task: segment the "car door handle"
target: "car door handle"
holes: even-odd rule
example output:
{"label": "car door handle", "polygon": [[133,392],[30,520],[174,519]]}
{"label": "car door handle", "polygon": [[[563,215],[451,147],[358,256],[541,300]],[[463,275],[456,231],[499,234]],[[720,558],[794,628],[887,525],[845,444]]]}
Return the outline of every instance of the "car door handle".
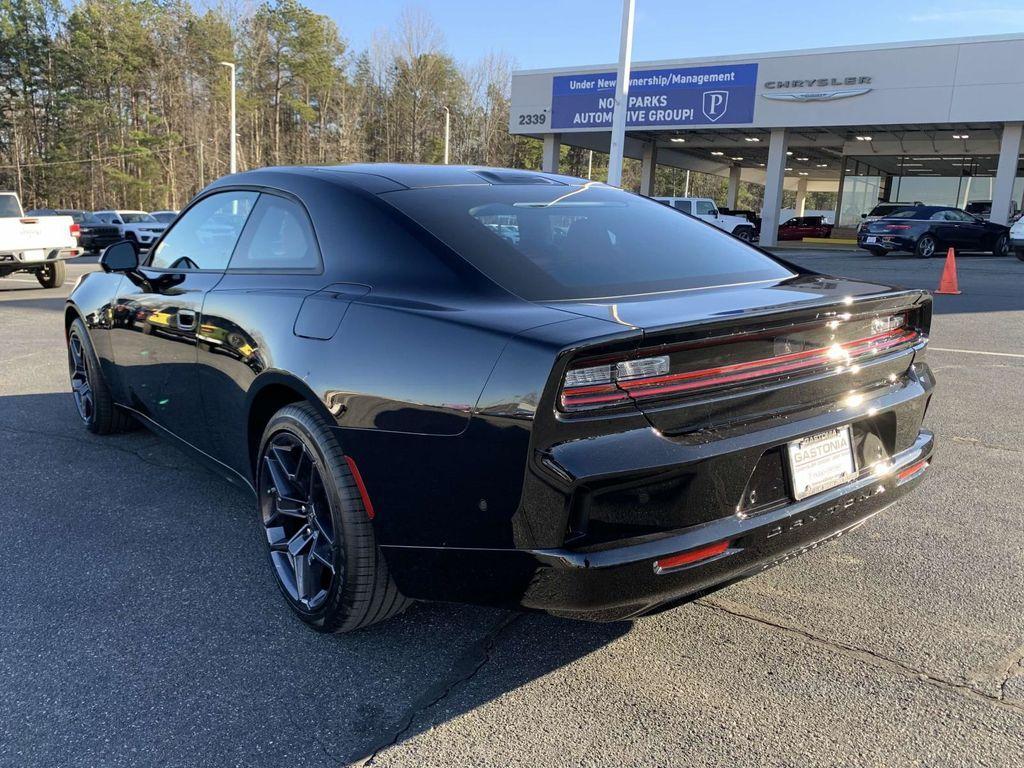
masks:
{"label": "car door handle", "polygon": [[196,314],[192,312],[182,312],[180,310],[177,314],[177,324],[180,329],[185,330],[193,330],[196,328],[197,320]]}

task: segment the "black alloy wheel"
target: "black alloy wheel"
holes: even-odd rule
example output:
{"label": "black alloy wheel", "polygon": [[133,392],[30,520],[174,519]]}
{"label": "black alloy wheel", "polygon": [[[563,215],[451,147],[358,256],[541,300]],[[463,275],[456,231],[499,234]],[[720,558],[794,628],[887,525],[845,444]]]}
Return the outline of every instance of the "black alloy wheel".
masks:
{"label": "black alloy wheel", "polygon": [[299,437],[289,432],[278,432],[265,448],[260,473],[260,495],[262,519],[273,565],[282,589],[300,608],[313,612],[322,606],[338,580],[343,578],[337,550],[337,538],[321,471],[311,452]]}
{"label": "black alloy wheel", "polygon": [[399,592],[376,541],[372,520],[375,512],[364,501],[363,488],[331,427],[332,421],[310,403],[296,403],[284,407],[273,416],[263,432],[256,470],[259,515],[273,568],[280,589],[299,618],[321,632],[347,632],[387,619],[405,609],[411,602]]}
{"label": "black alloy wheel", "polygon": [[995,242],[992,252],[993,256],[1007,256],[1011,255],[1012,249],[1011,249],[1009,236],[1005,233],[1000,235]]}
{"label": "black alloy wheel", "polygon": [[95,404],[92,386],[90,380],[85,347],[82,338],[74,328],[69,335],[68,344],[68,360],[73,398],[80,417],[88,426],[95,417]]}
{"label": "black alloy wheel", "polygon": [[915,255],[921,258],[931,258],[935,254],[937,247],[936,239],[930,235],[927,234],[918,239],[915,250]]}

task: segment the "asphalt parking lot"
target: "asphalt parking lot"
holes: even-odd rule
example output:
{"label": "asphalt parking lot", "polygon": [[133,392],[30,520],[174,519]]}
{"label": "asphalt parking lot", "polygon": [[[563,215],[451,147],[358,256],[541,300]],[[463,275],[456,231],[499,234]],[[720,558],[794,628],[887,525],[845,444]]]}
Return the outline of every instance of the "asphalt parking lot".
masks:
{"label": "asphalt parking lot", "polygon": [[[469,607],[418,604],[394,621],[347,636],[319,636],[292,618],[267,569],[250,498],[147,432],[96,438],[79,425],[68,388],[61,322],[63,299],[88,264],[73,264],[63,290],[44,291],[27,274],[0,280],[0,655],[0,765],[372,765],[591,766],[710,765],[1020,765],[1024,751],[1024,453],[1024,261],[966,256],[959,260],[962,296],[938,296],[929,360],[940,383],[926,422],[940,438],[936,460],[922,489],[851,535],[698,602],[638,622],[597,625]],[[943,262],[788,249],[781,254],[817,270],[915,287],[936,287]]]}

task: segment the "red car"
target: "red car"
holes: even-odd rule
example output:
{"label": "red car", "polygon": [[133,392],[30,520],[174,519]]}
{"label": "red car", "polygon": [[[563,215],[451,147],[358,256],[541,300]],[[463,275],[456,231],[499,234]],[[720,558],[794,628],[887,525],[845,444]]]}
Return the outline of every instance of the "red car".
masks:
{"label": "red car", "polygon": [[778,227],[778,240],[801,240],[806,237],[827,238],[831,235],[833,225],[826,222],[823,216],[805,216],[801,217],[793,217]]}

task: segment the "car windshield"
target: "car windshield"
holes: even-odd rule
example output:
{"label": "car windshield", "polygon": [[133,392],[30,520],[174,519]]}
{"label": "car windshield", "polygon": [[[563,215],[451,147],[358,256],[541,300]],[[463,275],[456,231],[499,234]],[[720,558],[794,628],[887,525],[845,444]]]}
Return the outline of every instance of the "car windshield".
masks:
{"label": "car windshield", "polygon": [[611,297],[791,278],[795,274],[766,255],[715,228],[654,201],[600,184],[577,186],[504,185],[499,184],[404,190],[381,196],[433,234],[499,285],[527,300],[540,301]]}
{"label": "car windshield", "polygon": [[152,218],[161,223],[170,223],[176,218],[177,214],[173,212],[162,212],[158,213],[152,214]]}
{"label": "car windshield", "polygon": [[152,223],[157,221],[153,216],[147,213],[143,213],[121,212],[119,215],[124,223],[130,224],[141,223]]}

